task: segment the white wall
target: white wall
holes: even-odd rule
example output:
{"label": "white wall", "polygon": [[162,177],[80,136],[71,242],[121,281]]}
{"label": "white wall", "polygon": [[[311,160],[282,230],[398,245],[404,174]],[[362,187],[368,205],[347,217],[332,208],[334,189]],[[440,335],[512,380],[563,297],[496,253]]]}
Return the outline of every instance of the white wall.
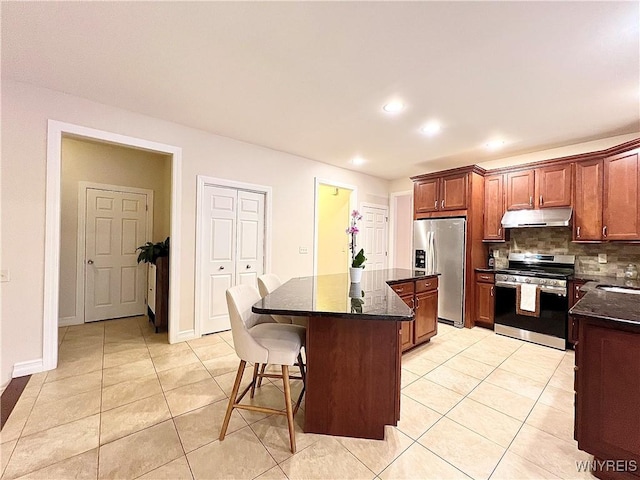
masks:
{"label": "white wall", "polygon": [[170,173],[171,169],[170,156],[147,151],[103,143],[93,142],[70,138],[63,138],[61,146],[62,155],[61,170],[61,228],[59,318],[75,321],[76,311],[78,211],[78,190],[80,181],[148,189],[154,191],[153,220],[153,238],[148,240],[156,242],[164,240],[170,233]]}
{"label": "white wall", "polygon": [[[231,139],[57,92],[2,79],[2,180],[0,198],[2,206],[2,258],[0,267],[11,271],[11,282],[2,284],[2,324],[0,385],[9,381],[14,363],[36,360],[42,358],[42,347],[45,216],[46,139],[47,121],[51,119],[175,146],[182,148],[182,194],[181,229],[182,235],[180,293],[183,307],[178,320],[181,331],[194,327],[194,284],[196,176],[200,174],[271,186],[273,190],[273,219],[272,268],[284,281],[292,277],[312,274],[314,178],[319,177],[357,186],[359,195],[358,202],[388,203],[389,182],[377,178]],[[300,255],[297,249],[301,246],[309,247],[310,254]]]}

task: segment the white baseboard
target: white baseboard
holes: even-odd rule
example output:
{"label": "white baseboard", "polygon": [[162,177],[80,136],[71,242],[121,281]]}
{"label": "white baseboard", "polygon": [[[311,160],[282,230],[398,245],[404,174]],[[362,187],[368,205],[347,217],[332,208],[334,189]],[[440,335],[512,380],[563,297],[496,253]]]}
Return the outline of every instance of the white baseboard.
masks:
{"label": "white baseboard", "polygon": [[14,365],[12,377],[15,378],[27,375],[29,375],[41,372],[45,370],[44,368],[43,359],[38,359],[30,361],[23,362],[19,362]]}
{"label": "white baseboard", "polygon": [[69,326],[74,325],[80,325],[84,323],[75,316],[70,316],[68,317],[60,317],[58,322],[58,326],[61,327]]}
{"label": "white baseboard", "polygon": [[198,338],[195,333],[195,329],[189,329],[191,330],[180,331],[177,336],[175,344],[176,343],[186,341]]}

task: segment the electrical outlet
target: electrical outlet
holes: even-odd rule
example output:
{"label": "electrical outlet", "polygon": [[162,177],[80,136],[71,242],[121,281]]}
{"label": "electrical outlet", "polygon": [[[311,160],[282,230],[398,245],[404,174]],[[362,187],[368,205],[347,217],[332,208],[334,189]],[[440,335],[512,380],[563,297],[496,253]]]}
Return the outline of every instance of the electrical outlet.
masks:
{"label": "electrical outlet", "polygon": [[9,282],[10,280],[10,274],[9,270],[0,270],[0,282]]}
{"label": "electrical outlet", "polygon": [[308,254],[308,247],[301,247],[303,246],[299,247],[299,254]]}
{"label": "electrical outlet", "polygon": [[494,258],[497,258],[495,259],[499,258],[500,254],[499,256],[499,250],[494,250]]}
{"label": "electrical outlet", "polygon": [[602,264],[606,264],[607,262],[607,254],[606,254],[600,253],[602,254],[598,254],[598,263]]}

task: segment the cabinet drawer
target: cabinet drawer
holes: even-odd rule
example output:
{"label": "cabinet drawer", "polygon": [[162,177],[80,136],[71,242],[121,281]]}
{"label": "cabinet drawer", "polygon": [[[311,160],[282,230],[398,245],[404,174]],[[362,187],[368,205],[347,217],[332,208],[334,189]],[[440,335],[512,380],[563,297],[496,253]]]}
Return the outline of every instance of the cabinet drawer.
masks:
{"label": "cabinet drawer", "polygon": [[414,282],[406,282],[397,284],[390,285],[390,286],[398,295],[403,296],[414,293]]}
{"label": "cabinet drawer", "polygon": [[423,292],[436,289],[438,288],[438,277],[426,279],[416,281],[416,292]]}
{"label": "cabinet drawer", "polygon": [[495,274],[491,273],[476,273],[476,282],[493,283],[494,283],[495,278]]}

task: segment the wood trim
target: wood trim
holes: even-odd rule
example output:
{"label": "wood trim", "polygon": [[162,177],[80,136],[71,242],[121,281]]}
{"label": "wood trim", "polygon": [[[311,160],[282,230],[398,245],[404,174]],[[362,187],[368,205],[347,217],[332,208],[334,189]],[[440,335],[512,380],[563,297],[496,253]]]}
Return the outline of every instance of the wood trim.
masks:
{"label": "wood trim", "polygon": [[439,218],[464,217],[466,217],[467,213],[467,209],[462,209],[460,210],[439,211],[435,212],[414,214],[414,220],[422,219]]}
{"label": "wood trim", "polygon": [[31,377],[31,375],[27,375],[21,377],[13,378],[2,393],[0,400],[0,430],[3,428],[15,406]]}
{"label": "wood trim", "polygon": [[515,166],[508,166],[486,171],[486,175],[502,173],[513,172],[535,168],[551,166],[556,164],[578,162],[589,160],[596,160],[620,153],[640,147],[640,138],[638,138],[607,149],[562,157],[523,164]]}
{"label": "wood trim", "polygon": [[432,172],[415,176],[409,177],[413,182],[427,179],[435,177],[447,176],[451,175],[469,173],[476,173],[484,177],[487,171],[483,168],[474,164],[470,165],[436,172]]}

